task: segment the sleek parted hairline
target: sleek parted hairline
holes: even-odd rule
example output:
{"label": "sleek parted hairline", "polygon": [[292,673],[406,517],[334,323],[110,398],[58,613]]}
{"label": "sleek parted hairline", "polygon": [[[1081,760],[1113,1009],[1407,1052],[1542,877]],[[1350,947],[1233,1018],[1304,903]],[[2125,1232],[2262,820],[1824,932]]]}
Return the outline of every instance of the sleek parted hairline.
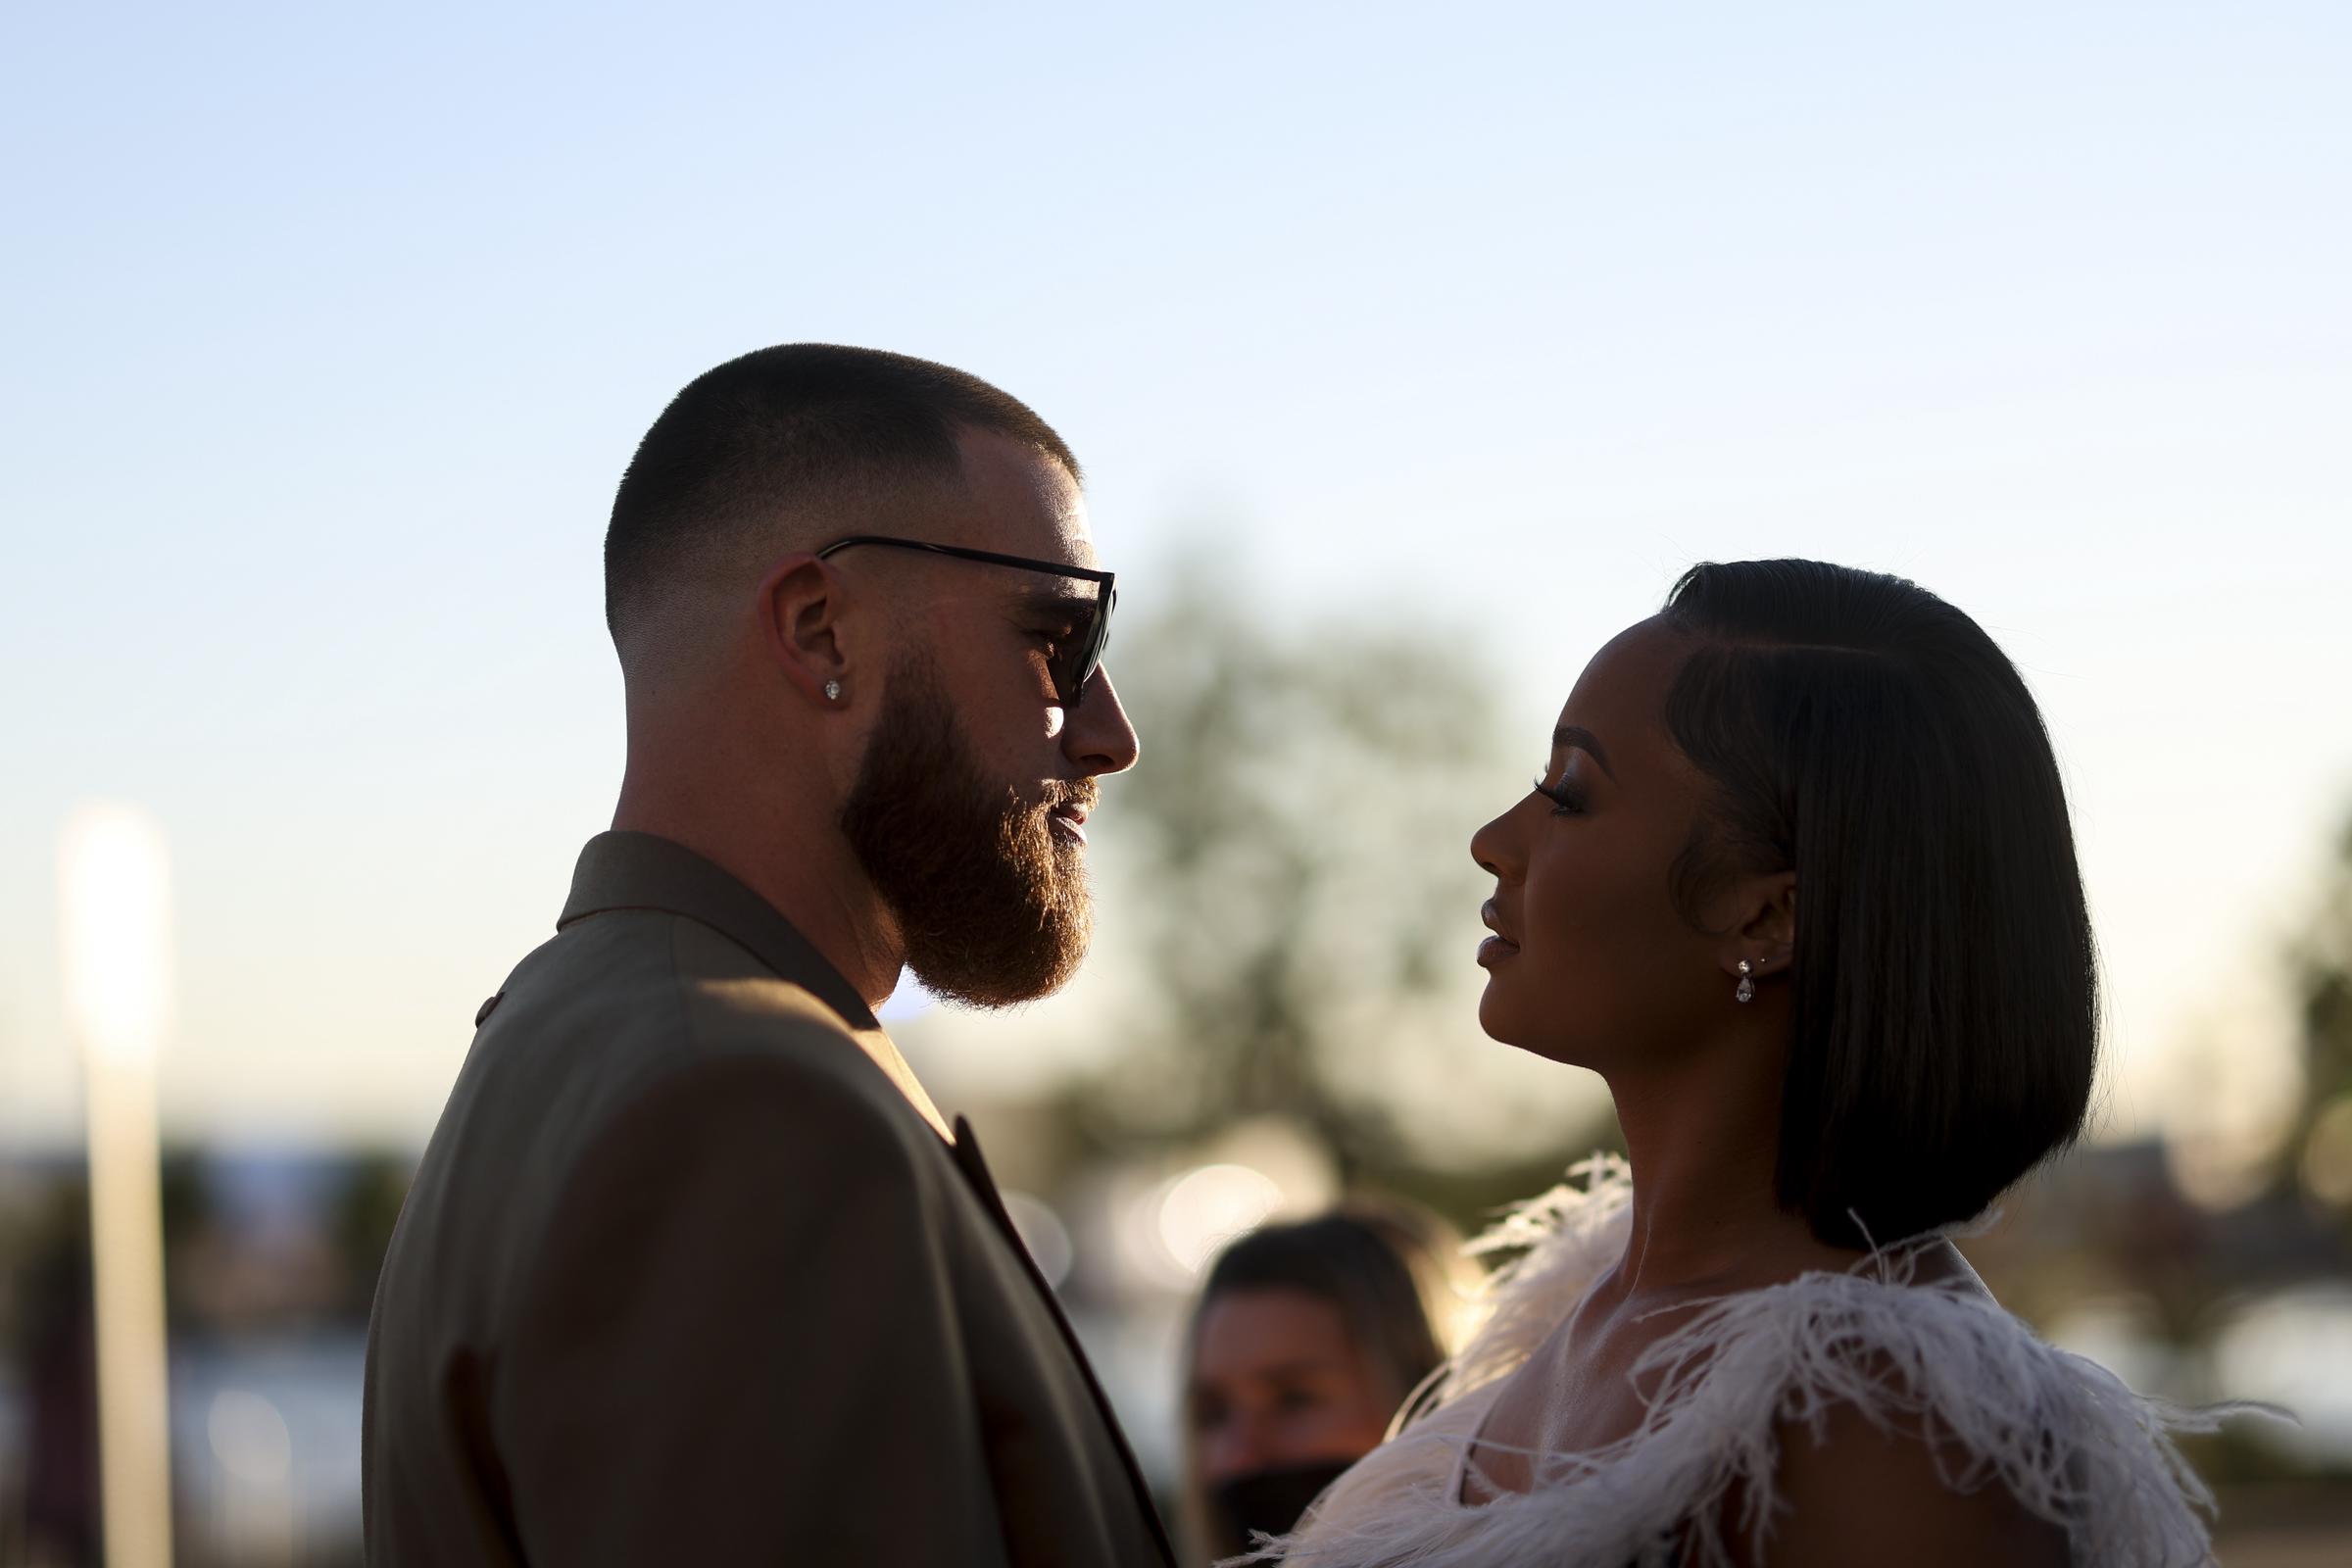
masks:
{"label": "sleek parted hairline", "polygon": [[1665,720],[1675,741],[1716,787],[1714,808],[1673,869],[1677,901],[1691,918],[1719,876],[1793,870],[1796,884],[1792,1037],[1784,1090],[1777,1166],[1777,1199],[1826,1242],[1881,1245],[1980,1215],[2004,1189],[2079,1135],[2088,1105],[2099,1024],[2095,951],[2059,769],[2037,707],[2010,661],[1967,614],[1904,578],[1805,560],[1696,564],[1672,589],[1661,618],[1694,642],[1671,684]]}
{"label": "sleek parted hairline", "polygon": [[[1080,466],[1063,439],[1026,405],[969,372],[908,356],[858,347],[806,343],[759,349],[703,373],[677,394],[646,433],[618,486],[605,542],[607,625],[626,658],[631,632],[680,587],[760,551],[785,517],[855,512],[905,488],[956,485],[962,478],[958,437],[968,429],[994,432],[1033,446],[1082,481]],[[822,540],[777,538],[777,545],[810,547]]]}

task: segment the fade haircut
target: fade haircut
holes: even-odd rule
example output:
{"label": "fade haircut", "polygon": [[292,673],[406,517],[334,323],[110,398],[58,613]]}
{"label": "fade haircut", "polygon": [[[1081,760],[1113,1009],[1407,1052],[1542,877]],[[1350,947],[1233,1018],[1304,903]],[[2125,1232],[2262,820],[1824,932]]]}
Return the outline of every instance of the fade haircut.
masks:
{"label": "fade haircut", "polygon": [[1082,480],[1078,461],[1055,431],[1020,401],[963,370],[900,354],[825,344],[787,344],[754,351],[703,373],[677,394],[644,436],[617,488],[605,546],[607,625],[626,662],[632,640],[680,594],[769,554],[825,542],[781,531],[781,518],[855,511],[906,487],[953,486],[962,481],[958,438],[966,430],[990,431],[1028,444]]}
{"label": "fade haircut", "polygon": [[1781,1110],[1776,1196],[1827,1242],[1884,1244],[1976,1216],[2030,1168],[2079,1136],[2092,1084],[2098,1018],[2095,952],[2060,773],[2037,707],[2012,663],[1970,616],[1906,579],[1814,562],[1788,560],[1694,565],[1670,592],[1662,619],[1694,641],[1668,693],[1666,718],[1673,739],[1714,785],[1714,806],[1673,870],[1675,897],[1689,918],[1723,877],[1793,870],[1796,882],[1792,1036]]}

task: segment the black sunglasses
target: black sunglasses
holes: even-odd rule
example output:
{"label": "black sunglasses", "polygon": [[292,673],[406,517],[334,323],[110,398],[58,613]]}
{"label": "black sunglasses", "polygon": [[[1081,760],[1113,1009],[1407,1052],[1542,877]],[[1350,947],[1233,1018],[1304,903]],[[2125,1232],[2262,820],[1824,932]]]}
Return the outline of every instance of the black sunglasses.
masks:
{"label": "black sunglasses", "polygon": [[1016,556],[889,536],[856,535],[834,541],[813,552],[819,561],[852,547],[872,545],[904,549],[1093,582],[1099,585],[1089,622],[1073,637],[1057,644],[1048,667],[1056,695],[1066,710],[1075,710],[1100,664],[1107,642],[1109,620],[1116,602],[1114,573]]}

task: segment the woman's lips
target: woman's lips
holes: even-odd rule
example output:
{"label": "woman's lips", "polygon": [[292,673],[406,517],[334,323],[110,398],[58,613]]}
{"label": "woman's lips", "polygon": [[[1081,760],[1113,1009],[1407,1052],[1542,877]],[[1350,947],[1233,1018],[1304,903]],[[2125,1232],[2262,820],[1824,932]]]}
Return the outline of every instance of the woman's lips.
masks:
{"label": "woman's lips", "polygon": [[1489,967],[1519,953],[1519,945],[1503,932],[1494,901],[1489,899],[1481,907],[1481,920],[1494,934],[1483,941],[1477,953],[1477,960],[1480,965]]}

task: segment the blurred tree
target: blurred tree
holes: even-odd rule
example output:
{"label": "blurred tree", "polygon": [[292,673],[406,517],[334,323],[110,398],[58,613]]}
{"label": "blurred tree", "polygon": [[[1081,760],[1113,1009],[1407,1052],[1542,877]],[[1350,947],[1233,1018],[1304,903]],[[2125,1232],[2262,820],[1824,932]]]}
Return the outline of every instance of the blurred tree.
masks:
{"label": "blurred tree", "polygon": [[356,1322],[365,1323],[369,1316],[378,1277],[417,1161],[412,1156],[379,1151],[356,1153],[343,1172],[330,1211],[330,1237],[347,1281],[342,1309]]}
{"label": "blurred tree", "polygon": [[1440,1040],[1479,1042],[1471,1009],[1476,910],[1491,885],[1467,855],[1470,832],[1499,806],[1496,781],[1510,777],[1498,737],[1496,680],[1470,634],[1443,634],[1419,622],[1357,617],[1310,624],[1254,611],[1199,565],[1178,571],[1161,611],[1122,633],[1115,663],[1123,697],[1147,738],[1147,763],[1120,784],[1119,810],[1105,814],[1101,864],[1140,948],[1154,1005],[1137,1009],[1146,1038],[1123,1042],[1116,1071],[1080,1080],[1069,1106],[1103,1140],[1187,1142],[1248,1115],[1274,1114],[1304,1126],[1331,1150],[1346,1174],[1394,1173],[1414,1163],[1399,1131],[1398,1086],[1445,1076]]}
{"label": "blurred tree", "polygon": [[2304,1087],[2297,1117],[2284,1144],[2280,1179],[2332,1212],[2352,1233],[2352,819],[2346,820],[2309,929],[2293,956]]}
{"label": "blurred tree", "polygon": [[159,1172],[162,1232],[166,1256],[166,1294],[169,1327],[173,1334],[186,1332],[202,1315],[192,1309],[185,1278],[189,1253],[219,1223],[217,1199],[204,1169],[201,1153],[184,1146],[164,1149],[159,1157]]}
{"label": "blurred tree", "polygon": [[62,1169],[10,1170],[10,1222],[0,1234],[0,1260],[7,1262],[8,1353],[19,1388],[21,1465],[16,1474],[0,1477],[0,1558],[79,1568],[100,1561],[98,1448],[93,1294],[86,1172],[77,1158]]}

